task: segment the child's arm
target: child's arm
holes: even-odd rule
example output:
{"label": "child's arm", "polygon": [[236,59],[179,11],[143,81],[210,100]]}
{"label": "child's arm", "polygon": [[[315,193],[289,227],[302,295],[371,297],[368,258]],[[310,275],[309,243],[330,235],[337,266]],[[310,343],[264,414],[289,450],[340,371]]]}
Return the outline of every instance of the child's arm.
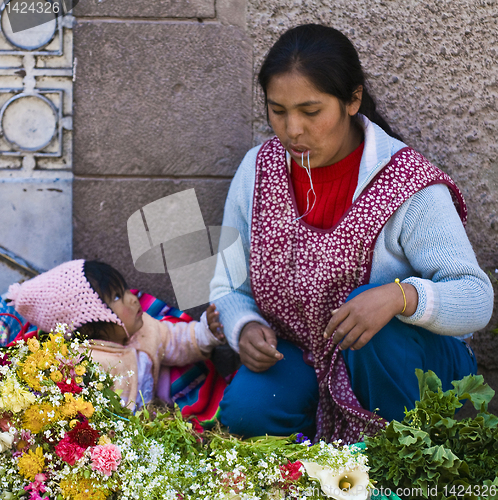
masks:
{"label": "child's arm", "polygon": [[213,348],[226,342],[222,327],[218,320],[219,314],[216,310],[214,304],[211,304],[202,315],[199,322],[195,326],[196,339],[200,349],[204,355],[209,356]]}
{"label": "child's arm", "polygon": [[219,321],[219,313],[216,309],[215,304],[210,304],[206,311],[207,322],[209,329],[214,336],[221,342],[225,343],[226,339],[223,330],[223,325]]}
{"label": "child's arm", "polygon": [[[139,345],[141,350],[157,353],[159,363],[168,366],[182,366],[202,360],[208,357],[214,347],[225,343],[223,332],[217,334],[222,336],[223,340],[219,340],[211,333],[206,311],[198,321],[172,323],[168,321],[159,321],[144,315],[144,327],[131,339],[130,344],[135,346]],[[222,328],[217,321],[211,321],[211,326],[216,332],[216,328]],[[210,319],[216,319],[214,307],[210,309]]]}

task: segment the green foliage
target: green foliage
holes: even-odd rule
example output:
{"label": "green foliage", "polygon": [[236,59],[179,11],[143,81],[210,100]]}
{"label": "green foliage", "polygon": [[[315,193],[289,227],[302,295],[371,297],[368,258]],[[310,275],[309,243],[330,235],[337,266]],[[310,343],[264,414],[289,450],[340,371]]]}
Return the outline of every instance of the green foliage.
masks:
{"label": "green foliage", "polygon": [[[420,391],[420,399],[413,410],[405,412],[403,422],[393,421],[375,436],[365,439],[367,448],[365,452],[369,458],[370,477],[389,488],[422,488],[423,498],[456,500],[498,497],[488,494],[498,489],[498,418],[487,411],[488,404],[494,395],[494,390],[484,383],[483,377],[470,375],[459,381],[452,382],[454,388],[443,393],[440,379],[431,371],[425,373],[416,369]],[[469,418],[458,421],[454,418],[456,410],[462,406],[461,400],[469,399],[480,413],[473,419]],[[478,495],[484,491],[488,492],[486,496]],[[436,484],[438,492],[434,495]]]}

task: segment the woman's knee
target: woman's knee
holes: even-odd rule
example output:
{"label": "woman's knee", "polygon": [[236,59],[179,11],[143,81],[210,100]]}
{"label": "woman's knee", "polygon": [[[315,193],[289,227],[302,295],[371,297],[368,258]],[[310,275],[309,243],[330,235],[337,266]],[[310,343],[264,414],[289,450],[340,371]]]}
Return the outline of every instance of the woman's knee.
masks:
{"label": "woman's knee", "polygon": [[241,368],[227,389],[220,405],[221,411],[220,419],[223,425],[229,427],[231,432],[248,437],[252,435],[271,434],[288,434],[295,432],[309,431],[309,427],[314,424],[314,419],[318,402],[318,385],[314,369],[304,363],[302,351],[289,342],[279,340],[278,349],[284,354],[284,358],[267,371],[260,373],[252,372],[245,367]]}

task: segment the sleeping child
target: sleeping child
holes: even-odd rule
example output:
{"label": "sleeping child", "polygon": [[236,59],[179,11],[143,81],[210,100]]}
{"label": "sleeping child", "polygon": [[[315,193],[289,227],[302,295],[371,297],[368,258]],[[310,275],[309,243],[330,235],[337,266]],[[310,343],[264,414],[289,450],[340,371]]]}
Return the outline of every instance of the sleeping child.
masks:
{"label": "sleeping child", "polygon": [[44,331],[51,332],[59,322],[67,324],[72,331],[79,331],[81,338],[90,340],[93,358],[114,375],[119,377],[114,386],[114,390],[121,390],[121,397],[132,411],[137,404],[148,403],[158,394],[168,403],[169,386],[168,371],[170,366],[182,366],[206,359],[215,346],[223,344],[225,340],[214,305],[209,306],[198,321],[173,323],[154,319],[142,310],[137,296],[130,292],[122,275],[109,265],[96,261],[74,260],[60,265],[24,283],[11,285],[6,298],[24,318]]}

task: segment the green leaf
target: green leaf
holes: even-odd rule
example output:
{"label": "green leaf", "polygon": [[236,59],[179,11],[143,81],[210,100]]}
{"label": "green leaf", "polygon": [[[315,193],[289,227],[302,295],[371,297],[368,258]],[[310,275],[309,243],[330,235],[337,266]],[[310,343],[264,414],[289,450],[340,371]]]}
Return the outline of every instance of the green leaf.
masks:
{"label": "green leaf", "polygon": [[431,463],[440,465],[446,469],[446,470],[456,474],[461,463],[461,460],[449,449],[448,449],[443,446],[434,446],[423,451],[423,453]]}
{"label": "green leaf", "polygon": [[430,370],[425,373],[420,369],[416,368],[415,372],[419,382],[419,387],[420,399],[423,400],[427,389],[433,392],[438,392],[438,389],[442,389],[442,385],[441,381],[434,372]]}
{"label": "green leaf", "polygon": [[484,379],[482,375],[469,375],[458,381],[453,381],[452,383],[460,400],[469,399],[477,410],[481,410],[483,404],[486,411],[488,404],[494,396],[495,392],[489,385],[484,383]]}

